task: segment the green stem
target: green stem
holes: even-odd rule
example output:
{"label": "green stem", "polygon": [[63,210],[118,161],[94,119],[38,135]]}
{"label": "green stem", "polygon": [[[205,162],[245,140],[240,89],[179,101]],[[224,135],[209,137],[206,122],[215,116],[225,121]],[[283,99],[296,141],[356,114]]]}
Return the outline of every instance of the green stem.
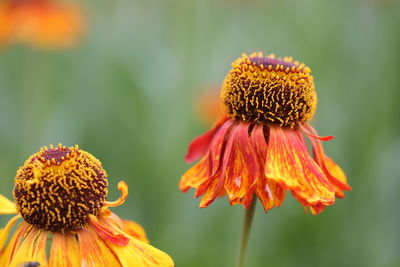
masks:
{"label": "green stem", "polygon": [[253,196],[253,198],[251,204],[246,210],[242,229],[241,241],[240,242],[239,255],[237,265],[239,267],[244,267],[245,260],[248,243],[251,227],[254,215],[254,212],[256,204],[256,200],[257,198]]}

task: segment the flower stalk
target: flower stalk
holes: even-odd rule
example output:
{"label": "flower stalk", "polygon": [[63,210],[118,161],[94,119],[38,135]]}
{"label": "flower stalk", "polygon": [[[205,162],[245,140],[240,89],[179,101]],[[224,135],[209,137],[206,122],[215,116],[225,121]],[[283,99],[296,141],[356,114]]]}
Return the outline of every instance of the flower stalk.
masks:
{"label": "flower stalk", "polygon": [[245,265],[245,260],[248,244],[249,237],[255,210],[256,203],[256,199],[254,196],[253,198],[250,206],[246,209],[243,223],[242,232],[240,243],[238,260],[237,263],[237,267],[244,267]]}

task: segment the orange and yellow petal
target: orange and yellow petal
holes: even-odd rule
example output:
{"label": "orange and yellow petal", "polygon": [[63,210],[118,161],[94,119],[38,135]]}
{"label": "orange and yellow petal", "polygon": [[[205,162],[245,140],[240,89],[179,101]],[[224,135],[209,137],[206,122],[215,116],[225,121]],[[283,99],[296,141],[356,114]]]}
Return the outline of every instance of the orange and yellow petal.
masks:
{"label": "orange and yellow petal", "polygon": [[6,247],[1,250],[0,251],[0,266],[10,266],[11,261],[13,258],[19,246],[21,241],[27,233],[31,226],[27,223],[26,222],[22,222],[17,228],[10,240],[7,244]]}
{"label": "orange and yellow petal", "polygon": [[293,195],[304,205],[308,206],[312,206],[320,203],[326,205],[332,205],[335,200],[335,191],[320,168],[310,156],[305,143],[301,136],[295,130],[289,129],[284,129],[280,127],[271,127],[269,135],[269,144],[265,169],[265,176],[277,182],[285,188],[291,190]]}
{"label": "orange and yellow petal", "polygon": [[0,194],[0,214],[12,214],[17,213],[14,202],[11,201],[7,199],[7,198]]}
{"label": "orange and yellow petal", "polygon": [[[162,251],[148,244],[130,236],[126,235],[129,239],[128,245],[124,246],[120,246],[102,235],[104,241],[117,257],[122,266],[174,266],[173,261],[169,255]],[[111,231],[117,234],[125,234],[121,230],[111,225],[107,225]]]}
{"label": "orange and yellow petal", "polygon": [[32,227],[32,228],[16,250],[14,255],[11,259],[11,262],[9,266],[13,267],[18,266],[22,263],[33,261],[31,262],[37,262],[45,266],[47,265],[46,248],[47,237],[49,232]]}
{"label": "orange and yellow petal", "polygon": [[95,229],[90,226],[78,232],[79,243],[81,259],[81,265],[89,267],[102,266],[121,266],[120,262],[117,256],[105,243],[97,234]]}
{"label": "orange and yellow petal", "polygon": [[67,233],[53,233],[51,249],[50,248],[49,266],[66,267],[81,266],[81,261],[80,246],[78,241],[75,235]]}
{"label": "orange and yellow petal", "polygon": [[16,215],[18,216],[15,216],[11,219],[10,220],[7,224],[5,228],[1,229],[0,230],[0,250],[1,250],[6,242],[11,229],[12,229],[18,219],[22,217],[20,215]]}
{"label": "orange and yellow petal", "polygon": [[107,224],[111,224],[116,227],[117,227],[127,234],[134,238],[136,238],[144,242],[150,243],[149,242],[147,238],[146,232],[142,226],[135,222],[121,219],[120,217],[108,210],[107,211],[109,212],[103,212],[103,213],[100,220],[105,222]]}
{"label": "orange and yellow petal", "polygon": [[124,220],[122,220],[123,228],[122,230],[127,234],[131,236],[132,237],[144,242],[149,243],[149,241],[147,238],[146,233],[143,227],[137,223],[132,221]]}
{"label": "orange and yellow petal", "polygon": [[[110,217],[100,217],[98,221],[96,222],[91,221],[91,225],[98,224],[97,226],[92,228],[96,231],[98,235],[115,255],[122,266],[175,266],[170,256],[164,252],[136,238],[132,237],[116,226]],[[123,236],[128,239],[128,243],[125,245],[121,245],[114,237],[117,236]],[[108,229],[111,237],[103,232],[98,232],[99,227]]]}

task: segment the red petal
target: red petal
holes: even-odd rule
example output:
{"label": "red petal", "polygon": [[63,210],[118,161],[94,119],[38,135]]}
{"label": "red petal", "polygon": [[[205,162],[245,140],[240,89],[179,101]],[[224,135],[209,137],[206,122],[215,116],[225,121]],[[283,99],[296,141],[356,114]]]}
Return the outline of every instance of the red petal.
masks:
{"label": "red petal", "polygon": [[[336,192],[336,196],[343,198],[344,194],[342,190],[349,190],[353,189],[347,184],[347,178],[342,170],[334,161],[324,154],[322,143],[318,140],[312,139],[314,138],[309,138],[312,145],[315,159],[318,164],[324,172],[328,179],[332,184],[335,188]],[[313,134],[318,135],[314,128],[309,125],[305,125],[304,127]]]}
{"label": "red petal", "polygon": [[[253,185],[257,177],[259,177],[259,164],[250,142],[249,135],[249,123],[240,123],[233,126],[228,140],[224,154],[222,171],[223,170],[223,175],[225,182],[224,186],[229,198],[231,206],[242,202],[242,201]],[[246,202],[251,201],[251,196],[247,196]]]}
{"label": "red petal", "polygon": [[255,191],[263,206],[266,212],[275,206],[280,206],[284,199],[285,195],[285,189],[280,186],[279,184],[272,180],[267,179],[267,178],[264,174],[265,172],[264,167],[267,155],[268,147],[265,136],[264,131],[264,125],[256,124],[253,129],[250,137],[250,141],[259,163],[260,173],[256,180]]}
{"label": "red petal", "polygon": [[218,129],[213,138],[208,152],[206,156],[197,164],[190,169],[183,175],[179,186],[182,191],[186,191],[191,187],[199,189],[196,191],[195,198],[203,194],[207,191],[212,190],[217,190],[219,191],[214,193],[208,192],[207,197],[211,197],[210,202],[207,200],[203,201],[211,203],[214,198],[215,194],[220,194],[220,188],[215,185],[219,184],[221,183],[213,182],[214,179],[219,179],[220,175],[218,174],[223,157],[223,153],[225,148],[226,141],[233,122],[232,120],[228,120]]}
{"label": "red petal", "polygon": [[300,125],[301,128],[303,132],[309,136],[310,137],[323,141],[329,141],[334,139],[334,136],[326,136],[320,137],[316,132],[313,134],[308,130],[307,126]]}
{"label": "red petal", "polygon": [[196,138],[190,143],[188,151],[185,157],[185,162],[190,163],[197,160],[201,157],[205,155],[210,146],[210,144],[215,134],[222,125],[226,122],[227,118],[225,117],[224,117],[210,130],[200,136]]}

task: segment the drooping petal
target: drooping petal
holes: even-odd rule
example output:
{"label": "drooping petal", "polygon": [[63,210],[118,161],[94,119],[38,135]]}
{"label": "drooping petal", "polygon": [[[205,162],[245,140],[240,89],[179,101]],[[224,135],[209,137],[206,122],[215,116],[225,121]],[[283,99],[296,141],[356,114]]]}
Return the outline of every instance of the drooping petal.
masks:
{"label": "drooping petal", "polygon": [[224,179],[223,178],[220,172],[217,173],[217,174],[209,178],[201,184],[195,194],[196,199],[198,196],[203,195],[199,205],[200,208],[204,208],[211,204],[218,196],[221,196],[221,190],[223,190]]}
{"label": "drooping petal", "polygon": [[7,199],[7,198],[0,194],[0,214],[12,214],[16,213],[16,210],[14,202],[11,201]]}
{"label": "drooping petal", "polygon": [[46,246],[47,239],[48,235],[48,231],[42,230],[32,227],[32,228],[26,237],[21,244],[17,249],[14,255],[11,260],[10,266],[14,267],[27,262],[37,262],[44,266],[47,266]]}
{"label": "drooping petal", "polygon": [[305,141],[301,139],[301,137],[294,129],[285,129],[278,127],[271,127],[270,130],[268,151],[265,169],[265,174],[268,178],[277,182],[285,188],[290,189],[295,197],[303,204],[310,206],[319,203],[326,205],[333,205],[335,198],[334,190],[323,172],[310,156],[307,149]]}
{"label": "drooping petal", "polygon": [[76,235],[68,233],[53,233],[52,242],[50,253],[49,266],[66,267],[72,267],[81,265],[81,260],[80,249],[78,241]]}
{"label": "drooping petal", "polygon": [[23,222],[19,225],[4,249],[0,250],[0,266],[11,266],[10,264],[24,236],[28,234],[29,230],[31,227],[28,223],[24,222]]}
{"label": "drooping petal", "polygon": [[[162,251],[157,249],[150,245],[135,238],[130,237],[127,235],[129,239],[129,243],[125,246],[120,246],[112,242],[108,239],[104,239],[104,235],[100,235],[100,236],[108,247],[109,247],[116,256],[122,266],[133,266],[137,267],[154,266],[161,266],[165,267],[170,266],[174,266],[173,261],[169,255]],[[124,232],[111,224],[106,223],[102,218],[99,222],[105,224],[102,226],[109,228],[109,230],[115,233],[123,235],[125,234]]]}
{"label": "drooping petal", "polygon": [[343,198],[344,194],[343,190],[351,190],[352,188],[347,184],[347,180],[346,176],[340,167],[330,158],[324,154],[322,143],[319,139],[312,137],[318,135],[315,129],[309,125],[302,126],[307,130],[313,134],[313,136],[308,136],[313,148],[314,157],[316,161],[323,171],[331,183],[334,187],[336,192],[336,196]]}
{"label": "drooping petal", "polygon": [[78,232],[81,260],[81,265],[86,267],[107,266],[111,267],[112,266],[122,266],[116,254],[109,247],[104,241],[104,239],[100,238],[96,233],[98,228],[94,229],[90,224],[86,228]]}
{"label": "drooping petal", "polygon": [[15,224],[18,219],[22,217],[20,215],[16,215],[18,216],[15,216],[9,221],[4,229],[0,229],[0,250],[2,249],[5,243],[6,242],[10,231]]}
{"label": "drooping petal", "polygon": [[266,212],[275,206],[279,207],[283,201],[285,196],[286,190],[280,186],[277,182],[268,179],[265,175],[264,166],[266,159],[268,150],[268,146],[266,140],[264,132],[264,126],[261,124],[255,124],[252,130],[250,137],[250,142],[255,154],[258,161],[260,172],[256,180],[255,191],[263,206]]}
{"label": "drooping petal", "polygon": [[[223,171],[224,187],[229,198],[231,206],[240,203],[246,200],[244,204],[248,206],[251,201],[251,197],[244,199],[247,194],[247,196],[252,195],[252,187],[255,182],[257,177],[259,177],[259,164],[252,147],[250,143],[249,134],[249,124],[245,123],[238,123],[233,126],[226,145],[223,161]],[[248,194],[250,190],[250,194]]]}
{"label": "drooping petal", "polygon": [[201,184],[209,177],[208,175],[210,171],[207,166],[208,160],[207,158],[202,158],[201,161],[197,163],[186,172],[182,177],[179,184],[179,187],[182,192],[186,192],[187,191],[191,188],[198,188],[200,184]]}
{"label": "drooping petal", "polygon": [[226,122],[227,118],[225,117],[216,123],[216,124],[212,129],[203,134],[196,138],[190,143],[188,151],[185,157],[185,161],[188,163],[194,162],[206,154],[208,150],[212,140],[215,134],[222,125]]}
{"label": "drooping petal", "polygon": [[[179,186],[183,192],[187,191],[191,187],[199,189],[195,192],[195,197],[205,194],[207,190],[209,192],[207,195],[215,199],[214,195],[219,193],[221,191],[214,192],[215,189],[219,189],[222,182],[218,183],[215,179],[218,179],[219,175],[218,174],[222,160],[224,148],[225,148],[226,140],[230,130],[233,123],[230,119],[221,126],[215,134],[213,139],[212,139],[210,147],[207,153],[202,160],[186,172],[182,177]],[[208,200],[204,202],[209,202]]]}

